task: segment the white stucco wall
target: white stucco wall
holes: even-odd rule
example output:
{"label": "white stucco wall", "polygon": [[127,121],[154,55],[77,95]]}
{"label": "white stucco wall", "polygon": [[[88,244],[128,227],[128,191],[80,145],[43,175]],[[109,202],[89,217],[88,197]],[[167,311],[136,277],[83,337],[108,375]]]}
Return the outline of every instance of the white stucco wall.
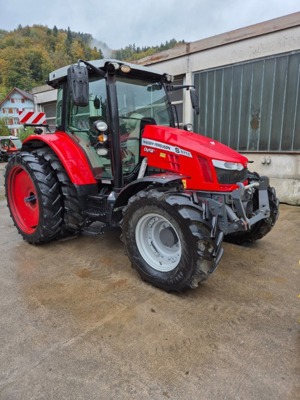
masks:
{"label": "white stucco wall", "polygon": [[[195,44],[195,53],[189,53],[178,58],[172,58],[160,61],[155,63],[151,63],[151,66],[155,67],[174,75],[178,75],[208,69],[259,58],[292,51],[299,50],[300,44],[300,26],[280,31],[274,32],[260,36],[253,37],[234,42],[224,45],[205,49],[197,52]],[[191,43],[190,49],[194,49]]]}
{"label": "white stucco wall", "polygon": [[248,158],[248,160],[253,162],[249,164],[249,170],[259,173],[260,175],[269,177],[271,186],[275,187],[280,202],[296,205],[300,205],[300,155],[276,154],[248,153],[243,155]]}
{"label": "white stucco wall", "polygon": [[44,104],[42,103],[56,102],[57,96],[57,89],[53,89],[49,86],[45,86],[41,87],[37,87],[33,92],[34,100],[35,100],[35,104],[40,105]]}

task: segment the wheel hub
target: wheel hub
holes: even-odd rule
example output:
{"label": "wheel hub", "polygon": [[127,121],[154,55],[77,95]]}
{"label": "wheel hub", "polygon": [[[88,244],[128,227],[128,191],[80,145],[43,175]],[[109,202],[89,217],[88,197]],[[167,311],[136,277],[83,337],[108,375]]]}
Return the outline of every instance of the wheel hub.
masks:
{"label": "wheel hub", "polygon": [[174,230],[169,226],[170,227],[164,227],[160,232],[160,239],[163,245],[170,248],[175,245],[178,241],[178,238]]}
{"label": "wheel hub", "polygon": [[37,199],[34,193],[31,193],[29,196],[24,198],[24,202],[27,203],[35,204]]}
{"label": "wheel hub", "polygon": [[144,260],[154,269],[161,272],[169,272],[176,268],[181,258],[181,252],[182,252],[180,240],[173,225],[165,218],[158,214],[151,213],[143,216],[137,223],[135,236],[138,249]]}

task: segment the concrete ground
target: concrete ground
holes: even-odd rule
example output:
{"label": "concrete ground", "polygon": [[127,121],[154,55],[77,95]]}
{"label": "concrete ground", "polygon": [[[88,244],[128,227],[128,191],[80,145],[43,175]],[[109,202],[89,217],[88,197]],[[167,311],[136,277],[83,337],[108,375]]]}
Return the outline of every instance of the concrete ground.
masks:
{"label": "concrete ground", "polygon": [[300,207],[281,205],[280,216],[276,226],[268,236],[251,246],[241,247],[225,243],[225,254],[216,273],[198,289],[181,295],[167,294],[143,282],[131,267],[120,240],[118,230],[99,237],[82,236],[74,239],[36,247],[25,243],[17,233],[9,216],[4,196],[2,171],[0,171],[0,388],[0,400],[129,399],[201,399],[291,400],[300,399],[300,342],[299,338],[300,318],[299,306],[300,302]]}

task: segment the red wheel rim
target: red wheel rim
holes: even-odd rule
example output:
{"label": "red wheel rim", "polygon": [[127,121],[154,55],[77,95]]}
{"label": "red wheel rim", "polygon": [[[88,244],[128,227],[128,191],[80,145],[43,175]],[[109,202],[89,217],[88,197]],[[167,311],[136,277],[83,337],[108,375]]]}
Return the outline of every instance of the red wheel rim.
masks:
{"label": "red wheel rim", "polygon": [[32,179],[26,170],[16,165],[9,173],[8,186],[8,199],[10,206],[10,210],[17,225],[25,234],[32,234],[36,230],[39,220],[39,206],[36,188]]}

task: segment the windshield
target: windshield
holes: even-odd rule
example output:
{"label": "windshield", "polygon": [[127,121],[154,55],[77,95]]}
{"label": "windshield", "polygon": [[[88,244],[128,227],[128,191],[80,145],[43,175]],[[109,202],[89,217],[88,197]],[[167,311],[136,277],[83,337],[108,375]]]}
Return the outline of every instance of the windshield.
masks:
{"label": "windshield", "polygon": [[13,138],[12,141],[13,144],[18,150],[21,149],[22,146],[22,142],[17,138]]}
{"label": "windshield", "polygon": [[9,138],[0,138],[0,143],[4,148],[11,149],[21,149],[22,145],[22,142],[17,138],[7,137]]}
{"label": "windshield", "polygon": [[116,82],[118,106],[121,130],[131,131],[139,128],[141,119],[144,118],[151,118],[153,124],[169,126],[173,126],[171,109],[164,88],[161,83],[155,83],[143,80],[124,78],[119,77]]}
{"label": "windshield", "polygon": [[[128,78],[118,77],[116,83],[120,131],[121,134],[133,130],[135,126],[139,126],[142,118],[151,118],[154,124],[168,126],[174,126],[171,109],[164,87],[159,83],[155,83],[143,80]],[[107,103],[106,84],[104,79],[96,79],[89,82],[89,105],[85,107],[77,107],[70,103],[69,125],[73,131],[89,131],[93,130],[93,122],[100,119],[108,122],[106,109]]]}

